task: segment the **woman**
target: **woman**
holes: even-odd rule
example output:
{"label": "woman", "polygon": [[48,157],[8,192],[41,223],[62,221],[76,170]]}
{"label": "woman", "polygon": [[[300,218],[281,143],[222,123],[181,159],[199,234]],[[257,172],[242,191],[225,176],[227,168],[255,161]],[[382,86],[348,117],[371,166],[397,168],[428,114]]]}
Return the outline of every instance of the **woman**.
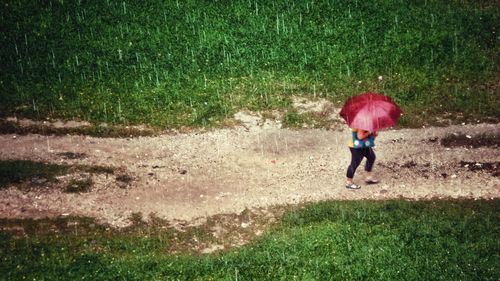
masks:
{"label": "woman", "polygon": [[374,184],[380,182],[372,177],[372,173],[373,165],[375,161],[376,157],[375,153],[373,149],[374,145],[375,145],[374,141],[377,135],[377,132],[371,132],[364,130],[352,128],[351,137],[349,142],[349,146],[351,153],[351,162],[347,170],[347,175],[346,188],[351,189],[358,189],[361,187],[353,182],[354,175],[357,168],[360,164],[363,158],[366,157],[367,161],[365,167],[365,171],[367,172],[367,176],[365,180],[366,184]]}

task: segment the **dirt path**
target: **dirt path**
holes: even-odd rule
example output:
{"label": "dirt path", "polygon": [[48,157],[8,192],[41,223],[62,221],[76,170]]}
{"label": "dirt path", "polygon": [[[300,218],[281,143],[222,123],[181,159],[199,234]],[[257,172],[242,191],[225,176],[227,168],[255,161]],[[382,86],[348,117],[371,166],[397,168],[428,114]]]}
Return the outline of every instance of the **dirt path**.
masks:
{"label": "dirt path", "polygon": [[[345,170],[351,157],[346,145],[349,132],[343,131],[312,129],[292,130],[280,128],[279,124],[269,123],[259,126],[250,122],[244,126],[207,132],[124,139],[96,138],[85,136],[52,136],[30,135],[22,136],[0,135],[0,159],[22,159],[69,165],[78,164],[110,166],[134,179],[126,186],[116,179],[117,175],[91,174],[94,184],[91,192],[75,194],[62,192],[59,188],[38,188],[31,192],[21,191],[14,186],[0,190],[0,216],[10,218],[37,217],[68,215],[91,216],[116,226],[126,226],[132,213],[152,214],[170,220],[189,220],[221,213],[240,213],[246,208],[264,207],[279,204],[290,204],[330,199],[383,199],[404,197],[414,199],[446,197],[500,198],[500,179],[498,175],[500,152],[498,148],[484,147],[474,148],[460,147],[444,148],[438,140],[451,133],[465,133],[472,139],[486,132],[500,133],[500,125],[484,124],[416,129],[392,130],[382,132],[377,140],[377,159],[375,170],[382,181],[379,185],[364,186],[358,191],[344,189]],[[78,175],[59,176],[59,181],[63,182]],[[364,173],[361,166],[356,177],[360,182]],[[67,151],[79,157],[62,157]]]}

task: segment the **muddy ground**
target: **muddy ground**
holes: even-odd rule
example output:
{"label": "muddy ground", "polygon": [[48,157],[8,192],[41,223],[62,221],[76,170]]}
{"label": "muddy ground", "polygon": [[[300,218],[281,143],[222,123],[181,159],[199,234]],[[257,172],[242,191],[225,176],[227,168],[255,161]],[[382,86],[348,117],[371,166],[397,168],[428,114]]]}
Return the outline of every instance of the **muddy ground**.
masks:
{"label": "muddy ground", "polygon": [[[241,214],[245,209],[256,210],[272,206],[326,200],[388,199],[393,198],[422,199],[445,198],[500,198],[500,151],[494,141],[482,145],[477,140],[487,134],[500,135],[500,124],[472,124],[414,129],[388,130],[381,132],[377,139],[375,172],[381,183],[374,185],[363,185],[364,172],[361,165],[354,179],[363,186],[360,190],[347,190],[344,186],[346,168],[350,160],[350,154],[346,144],[350,134],[347,129],[285,129],[276,121],[264,121],[249,113],[240,113],[236,117],[242,124],[233,128],[145,137],[127,138],[99,138],[79,135],[49,136],[34,134],[21,135],[9,134],[0,135],[0,160],[29,160],[55,164],[112,167],[112,173],[95,173],[76,169],[67,174],[57,176],[54,181],[36,178],[10,184],[0,190],[0,218],[34,218],[68,216],[93,216],[100,222],[119,227],[128,225],[133,214],[141,213],[145,217],[152,216],[173,221],[197,221],[216,214]],[[73,180],[82,178],[91,180],[92,186],[86,192],[66,192],[63,187]],[[463,141],[447,147],[440,143],[449,136],[464,136]],[[474,140],[476,145],[468,145],[468,140]]]}

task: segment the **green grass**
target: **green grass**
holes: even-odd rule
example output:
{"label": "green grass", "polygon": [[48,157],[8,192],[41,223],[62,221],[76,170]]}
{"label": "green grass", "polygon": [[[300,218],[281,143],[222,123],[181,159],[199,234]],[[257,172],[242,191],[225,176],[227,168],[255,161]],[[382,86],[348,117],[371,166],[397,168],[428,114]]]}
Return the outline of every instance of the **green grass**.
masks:
{"label": "green grass", "polygon": [[124,138],[143,136],[152,136],[156,135],[160,132],[151,128],[147,128],[141,129],[133,127],[116,125],[108,126],[97,125],[93,124],[88,126],[70,127],[58,127],[42,124],[24,126],[19,124],[18,122],[4,120],[0,120],[0,134],[12,134],[23,135],[30,134],[53,135],[59,136],[72,135],[83,135],[99,137]]}
{"label": "green grass", "polygon": [[498,93],[499,54],[498,35],[500,20],[499,6],[493,1],[440,1],[380,0],[372,1],[280,0],[271,2],[260,0],[212,1],[195,0],[181,1],[72,1],[54,0],[44,1],[11,0],[3,2],[0,11],[2,30],[0,37],[0,58],[3,67],[0,73],[1,115],[42,119],[48,117],[125,124],[143,123],[165,127],[218,125],[242,107],[257,111],[290,110],[291,96],[322,97],[340,104],[349,96],[366,91],[386,92],[406,111],[401,123],[410,125],[414,117],[455,111],[479,119],[500,116],[500,99]]}
{"label": "green grass", "polygon": [[[104,280],[499,280],[500,243],[497,238],[500,230],[500,201],[470,200],[412,202],[408,201],[338,201],[307,204],[302,208],[289,211],[271,230],[248,245],[212,255],[167,254],[165,250],[180,240],[192,240],[194,235],[203,239],[204,234],[203,225],[196,230],[177,234],[137,222],[137,228],[119,231],[107,229],[87,219],[75,224],[75,218],[67,218],[56,221],[44,220],[40,221],[0,220],[0,227],[5,228],[22,225],[26,231],[24,235],[15,235],[5,231],[0,233],[0,280]],[[58,233],[43,231],[58,228]]]}

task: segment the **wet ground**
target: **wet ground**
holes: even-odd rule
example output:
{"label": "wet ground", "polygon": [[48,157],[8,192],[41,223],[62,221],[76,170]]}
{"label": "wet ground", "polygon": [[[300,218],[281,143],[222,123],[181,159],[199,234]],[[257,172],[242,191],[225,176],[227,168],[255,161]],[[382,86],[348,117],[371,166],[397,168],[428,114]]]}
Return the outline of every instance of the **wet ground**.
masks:
{"label": "wet ground", "polygon": [[251,115],[241,120],[243,125],[228,129],[132,138],[99,138],[77,135],[49,136],[34,134],[0,134],[0,162],[25,160],[24,165],[50,165],[63,168],[52,174],[28,174],[15,180],[7,180],[0,190],[0,215],[4,218],[35,218],[69,216],[87,216],[118,227],[130,225],[132,214],[141,213],[146,218],[152,216],[173,221],[198,221],[217,214],[240,214],[244,211],[282,205],[333,199],[345,200],[370,199],[381,200],[393,198],[423,199],[442,198],[499,198],[500,192],[498,135],[500,128],[499,124],[481,124],[382,131],[377,139],[375,172],[382,183],[375,185],[363,185],[364,172],[361,165],[354,179],[363,186],[360,190],[348,190],[344,188],[345,172],[350,160],[347,144],[348,130],[303,129],[295,130],[281,128],[279,122],[256,122]]}

